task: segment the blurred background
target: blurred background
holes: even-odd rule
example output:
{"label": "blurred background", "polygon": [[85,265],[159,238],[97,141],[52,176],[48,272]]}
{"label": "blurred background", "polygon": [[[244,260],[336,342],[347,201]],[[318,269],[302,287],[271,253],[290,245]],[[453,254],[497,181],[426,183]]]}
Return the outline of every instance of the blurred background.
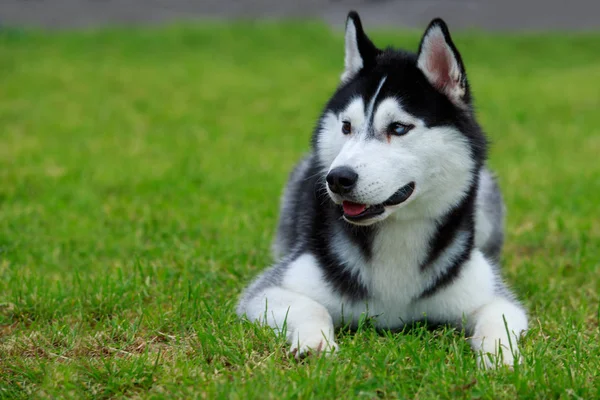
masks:
{"label": "blurred background", "polygon": [[376,0],[149,0],[1,0],[0,5],[0,24],[24,26],[39,26],[55,28],[96,26],[106,24],[142,24],[178,20],[243,18],[248,19],[317,18],[337,26],[343,25],[343,17],[349,9],[356,9],[362,16],[363,22],[371,26],[378,25],[384,27],[422,27],[434,16],[443,16],[453,29],[479,28],[489,30],[588,30],[600,27],[600,1],[595,0]]}
{"label": "blurred background", "polygon": [[[149,393],[157,398],[265,398],[264,392],[287,398],[355,398],[357,394],[372,398],[568,398],[599,399],[600,227],[600,0],[254,0],[0,0],[0,398],[143,398]],[[468,71],[478,118],[491,141],[489,164],[498,176],[508,211],[503,265],[506,278],[530,313],[532,327],[523,345],[526,362],[512,375],[478,375],[467,342],[440,332],[420,333],[411,339],[371,336],[370,331],[340,337],[341,348],[351,348],[335,362],[291,364],[282,341],[275,342],[271,332],[242,326],[233,312],[239,293],[248,282],[273,261],[269,249],[275,229],[281,191],[294,164],[308,151],[311,133],[327,99],[339,84],[344,60],[343,26],[349,9],[359,10],[365,29],[376,45],[416,50],[427,22],[438,16],[446,20]]]}

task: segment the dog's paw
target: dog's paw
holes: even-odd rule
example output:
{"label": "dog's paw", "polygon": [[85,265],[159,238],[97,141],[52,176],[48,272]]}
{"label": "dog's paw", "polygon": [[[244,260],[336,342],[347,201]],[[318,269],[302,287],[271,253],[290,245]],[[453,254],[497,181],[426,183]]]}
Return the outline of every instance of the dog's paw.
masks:
{"label": "dog's paw", "polygon": [[338,346],[333,339],[326,339],[321,333],[316,335],[299,340],[291,346],[290,352],[295,358],[299,360],[312,355],[330,355],[337,351]]}
{"label": "dog's paw", "polygon": [[519,338],[527,329],[527,317],[521,306],[509,299],[498,297],[475,312],[473,316],[473,335],[470,339],[473,350],[477,353],[479,367],[485,369],[493,369],[501,367],[512,368],[521,362],[521,358],[518,347]]}
{"label": "dog's paw", "polygon": [[513,369],[515,364],[521,364],[522,360],[519,352],[516,348],[512,350],[502,345],[502,352],[484,352],[480,351],[477,356],[477,361],[479,369],[496,369],[504,367],[508,367],[509,369]]}

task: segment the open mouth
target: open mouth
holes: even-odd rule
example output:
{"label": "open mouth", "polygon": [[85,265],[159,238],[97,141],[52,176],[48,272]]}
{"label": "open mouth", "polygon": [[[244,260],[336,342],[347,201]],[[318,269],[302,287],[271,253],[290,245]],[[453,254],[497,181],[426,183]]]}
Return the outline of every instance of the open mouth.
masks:
{"label": "open mouth", "polygon": [[404,186],[394,193],[389,199],[382,203],[374,205],[369,205],[347,201],[343,201],[342,206],[345,218],[349,221],[356,222],[369,219],[375,216],[383,214],[386,206],[392,206],[400,204],[407,200],[413,194],[415,187],[415,182],[411,182]]}

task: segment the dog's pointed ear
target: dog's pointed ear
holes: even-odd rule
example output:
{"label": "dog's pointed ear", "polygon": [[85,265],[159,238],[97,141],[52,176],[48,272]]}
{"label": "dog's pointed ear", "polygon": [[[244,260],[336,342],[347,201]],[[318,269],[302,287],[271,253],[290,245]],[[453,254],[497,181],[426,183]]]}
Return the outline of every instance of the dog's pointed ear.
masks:
{"label": "dog's pointed ear", "polygon": [[446,96],[456,105],[462,108],[467,108],[470,103],[470,94],[464,66],[461,57],[452,40],[446,24],[442,19],[437,18],[430,23],[423,36],[419,48],[417,65],[431,84],[439,91]]}
{"label": "dog's pointed ear", "polygon": [[348,15],[346,22],[345,39],[345,57],[344,61],[345,67],[344,71],[341,77],[342,82],[347,82],[355,76],[364,68],[371,68],[375,63],[376,57],[380,52],[366,35],[363,30],[359,16],[357,12],[351,11]]}

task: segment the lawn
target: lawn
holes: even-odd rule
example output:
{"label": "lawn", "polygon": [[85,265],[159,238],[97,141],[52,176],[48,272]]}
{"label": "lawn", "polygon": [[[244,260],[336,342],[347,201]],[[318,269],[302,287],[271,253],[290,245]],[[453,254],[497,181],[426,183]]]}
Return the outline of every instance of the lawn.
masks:
{"label": "lawn", "polygon": [[[354,333],[339,332],[340,353],[330,358],[310,358],[300,363],[289,357],[284,340],[267,329],[238,321],[233,311],[238,295],[250,279],[271,262],[270,247],[277,216],[279,195],[291,167],[307,149],[316,117],[337,83],[343,63],[343,35],[317,23],[184,25],[133,29],[115,28],[86,32],[46,32],[7,30],[0,32],[0,398],[108,398],[112,397],[261,398],[541,398],[600,398],[600,51],[600,34],[504,36],[468,32],[454,36],[469,73],[480,121],[492,140],[490,165],[497,171],[508,207],[508,233],[503,259],[507,279],[529,310],[531,329],[523,341],[524,363],[513,370],[479,372],[463,333],[446,328],[430,331],[419,327],[408,332],[378,334],[367,324]],[[417,49],[419,32],[372,32],[375,43]]]}

